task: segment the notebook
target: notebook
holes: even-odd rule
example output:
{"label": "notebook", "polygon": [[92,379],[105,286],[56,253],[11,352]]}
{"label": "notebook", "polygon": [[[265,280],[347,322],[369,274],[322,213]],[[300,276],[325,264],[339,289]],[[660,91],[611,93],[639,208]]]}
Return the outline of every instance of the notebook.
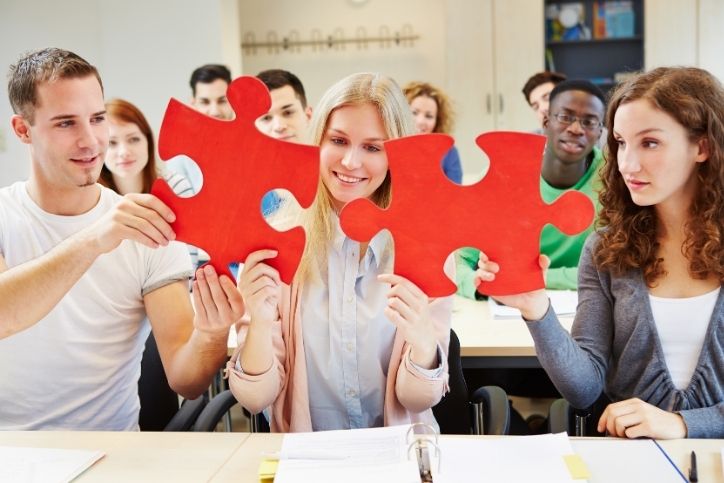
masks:
{"label": "notebook", "polygon": [[[565,290],[548,290],[547,294],[550,300],[555,313],[559,316],[571,316],[575,315],[578,300],[577,295],[577,291]],[[519,310],[514,308],[503,305],[497,302],[493,298],[489,298],[489,308],[494,319],[520,319],[521,315]]]}

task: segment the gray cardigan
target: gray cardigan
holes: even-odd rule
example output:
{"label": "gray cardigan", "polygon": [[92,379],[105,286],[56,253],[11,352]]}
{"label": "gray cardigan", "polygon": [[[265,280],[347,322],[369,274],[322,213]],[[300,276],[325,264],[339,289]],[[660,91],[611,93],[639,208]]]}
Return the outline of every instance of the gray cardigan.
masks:
{"label": "gray cardigan", "polygon": [[696,369],[687,388],[679,390],[674,386],[667,368],[650,306],[648,289],[639,270],[633,270],[623,276],[611,277],[609,273],[597,271],[592,259],[593,248],[600,238],[593,233],[584,247],[579,267],[579,301],[571,335],[560,325],[556,316],[550,308],[542,320],[527,323],[535,344],[538,359],[562,395],[575,407],[585,408],[592,404],[603,390],[613,402],[637,397],[664,410],[677,412],[684,418],[690,438],[724,438],[724,316],[724,289],[720,290],[709,325]]}

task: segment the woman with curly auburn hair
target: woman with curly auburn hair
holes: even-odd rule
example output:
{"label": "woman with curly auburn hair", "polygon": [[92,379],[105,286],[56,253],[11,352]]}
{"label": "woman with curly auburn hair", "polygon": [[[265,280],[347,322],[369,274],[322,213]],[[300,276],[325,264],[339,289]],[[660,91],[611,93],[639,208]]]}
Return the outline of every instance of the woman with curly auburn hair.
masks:
{"label": "woman with curly auburn hair", "polygon": [[[724,88],[711,74],[699,68],[660,68],[633,77],[618,88],[610,101],[607,116],[609,154],[602,175],[604,185],[600,197],[599,229],[586,243],[579,267],[579,306],[570,336],[559,323],[543,290],[500,298],[503,303],[519,308],[533,337],[539,360],[560,391],[574,406],[584,408],[593,404],[602,393],[611,401],[598,421],[597,429],[619,437],[682,438],[724,438],[724,243]],[[480,280],[493,280],[499,265],[483,257],[478,272]]]}
{"label": "woman with curly auburn hair", "polygon": [[[416,130],[420,133],[436,133],[451,134],[454,126],[454,114],[451,101],[443,91],[429,83],[421,82],[410,82],[402,90],[409,103],[414,118]],[[461,161],[457,150],[454,145],[443,158],[442,167],[445,174],[450,180],[458,184],[462,184],[462,172]]]}

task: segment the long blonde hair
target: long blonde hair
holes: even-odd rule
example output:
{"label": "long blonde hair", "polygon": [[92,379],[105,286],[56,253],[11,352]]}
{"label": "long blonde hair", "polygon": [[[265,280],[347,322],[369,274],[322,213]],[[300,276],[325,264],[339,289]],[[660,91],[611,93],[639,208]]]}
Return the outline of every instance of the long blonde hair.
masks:
{"label": "long blonde hair", "polygon": [[[310,144],[320,145],[327,129],[329,118],[334,111],[342,106],[370,104],[376,107],[380,115],[388,140],[414,134],[415,130],[413,119],[407,101],[398,85],[392,78],[376,73],[357,73],[342,79],[328,89],[315,109],[310,128]],[[333,212],[331,195],[320,177],[314,202],[302,217],[302,222],[307,234],[307,242],[296,277],[297,281],[309,278],[314,261],[321,268],[326,266],[327,250],[334,233]],[[388,207],[391,196],[391,178],[388,170],[386,178],[370,199],[381,207]]]}

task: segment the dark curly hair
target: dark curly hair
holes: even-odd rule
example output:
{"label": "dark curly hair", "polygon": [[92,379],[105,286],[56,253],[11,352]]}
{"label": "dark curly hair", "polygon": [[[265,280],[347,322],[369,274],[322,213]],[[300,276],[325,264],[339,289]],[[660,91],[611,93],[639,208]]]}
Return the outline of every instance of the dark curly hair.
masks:
{"label": "dark curly hair", "polygon": [[618,144],[614,136],[613,121],[618,108],[622,105],[641,99],[647,100],[656,108],[671,116],[688,131],[691,142],[703,142],[708,148],[708,160],[697,164],[695,173],[698,181],[698,190],[690,208],[689,219],[685,227],[686,237],[682,250],[689,262],[690,275],[696,279],[704,279],[713,276],[724,284],[724,115],[724,90],[718,80],[705,70],[685,67],[662,67],[633,77],[617,88],[609,103],[606,120],[608,130],[606,162],[602,171],[602,188],[599,198],[602,208],[599,215],[600,241],[594,251],[594,260],[598,268],[619,274],[631,269],[642,269],[646,284],[653,286],[656,280],[666,274],[661,259],[658,255],[657,218],[653,206],[638,206],[632,200],[623,178],[618,171]]}

